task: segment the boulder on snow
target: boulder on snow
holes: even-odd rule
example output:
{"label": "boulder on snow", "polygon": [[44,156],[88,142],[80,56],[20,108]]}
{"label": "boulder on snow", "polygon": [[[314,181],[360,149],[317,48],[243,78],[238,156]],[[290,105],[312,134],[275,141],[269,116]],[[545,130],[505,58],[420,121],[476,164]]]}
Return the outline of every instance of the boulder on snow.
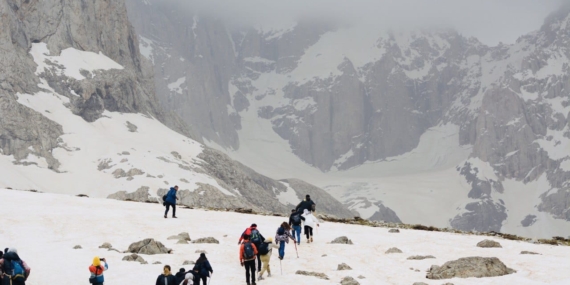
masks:
{"label": "boulder on snow", "polygon": [[193,265],[196,263],[194,261],[186,260],[185,260],[182,265]]}
{"label": "boulder on snow", "polygon": [[197,253],[201,254],[202,253],[207,254],[207,251],[203,250],[196,250],[195,253]]}
{"label": "boulder on snow", "polygon": [[177,241],[177,244],[189,244],[188,241],[181,239]]}
{"label": "boulder on snow", "polygon": [[414,282],[413,285],[429,285],[429,284],[422,282]]}
{"label": "boulder on snow", "polygon": [[160,242],[150,238],[149,239],[145,239],[141,241],[137,242],[131,244],[128,249],[127,252],[133,253],[153,255],[156,254],[167,254],[171,252],[171,250],[167,248]]}
{"label": "boulder on snow", "polygon": [[100,246],[98,247],[100,248],[111,249],[112,247],[112,245],[110,243],[106,242],[104,243]]}
{"label": "boulder on snow", "polygon": [[146,262],[142,257],[135,253],[132,254],[124,257],[123,257],[122,261],[139,262],[142,264],[146,264]]}
{"label": "boulder on snow", "polygon": [[401,253],[403,252],[399,249],[394,247],[389,249],[384,253],[388,254],[397,253]]}
{"label": "boulder on snow", "polygon": [[328,276],[323,273],[313,272],[311,272],[299,270],[294,273],[298,275],[313,276],[321,279],[328,280],[329,280]]}
{"label": "boulder on snow", "polygon": [[204,238],[200,238],[196,240],[192,241],[192,243],[205,244],[203,243],[215,244],[219,244],[219,241],[216,239],[212,237],[208,237]]}
{"label": "boulder on snow", "polygon": [[352,268],[348,265],[346,263],[342,263],[338,265],[337,270],[352,270]]}
{"label": "boulder on snow", "polygon": [[331,244],[353,244],[353,242],[345,236],[340,236],[342,237],[338,237],[332,241],[331,240]]}
{"label": "boulder on snow", "polygon": [[539,255],[539,253],[528,251],[521,251],[520,255],[521,254],[535,255]]}
{"label": "boulder on snow", "polygon": [[442,266],[433,265],[428,271],[426,278],[431,279],[469,278],[474,277],[478,278],[485,277],[492,277],[501,276],[514,273],[517,271],[509,268],[497,258],[471,257],[466,258],[461,258],[457,260],[447,262]]}
{"label": "boulder on snow", "polygon": [[417,255],[415,256],[411,256],[406,259],[411,260],[418,260],[431,259],[435,259],[435,257],[431,255],[421,256]]}
{"label": "boulder on snow", "polygon": [[391,229],[387,232],[392,233],[400,233],[399,229]]}
{"label": "boulder on snow", "polygon": [[365,279],[366,277],[362,275],[360,275],[356,278],[361,279]]}
{"label": "boulder on snow", "polygon": [[348,276],[345,276],[341,281],[341,285],[360,285],[360,283],[352,277]]}
{"label": "boulder on snow", "polygon": [[79,245],[77,245],[72,248],[74,249],[81,249],[83,248]]}
{"label": "boulder on snow", "polygon": [[482,241],[477,244],[477,247],[486,248],[502,248],[502,247],[499,242],[498,242],[491,240],[487,240],[487,239]]}
{"label": "boulder on snow", "polygon": [[159,261],[155,261],[155,262],[152,263],[154,264],[163,264]]}

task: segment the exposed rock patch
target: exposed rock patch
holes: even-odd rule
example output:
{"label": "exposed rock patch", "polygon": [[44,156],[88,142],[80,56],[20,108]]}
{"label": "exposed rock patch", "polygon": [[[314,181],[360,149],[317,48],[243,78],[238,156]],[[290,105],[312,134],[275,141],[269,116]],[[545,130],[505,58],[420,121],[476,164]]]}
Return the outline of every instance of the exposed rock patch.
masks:
{"label": "exposed rock patch", "polygon": [[74,249],[82,249],[81,245],[77,245],[72,248]]}
{"label": "exposed rock patch", "polygon": [[167,248],[160,242],[150,238],[149,239],[145,239],[141,241],[137,242],[131,244],[128,249],[127,252],[133,253],[153,255],[156,254],[167,254],[171,252],[171,250]]}
{"label": "exposed rock patch", "polygon": [[400,233],[399,229],[391,229],[387,232],[392,233]]}
{"label": "exposed rock patch", "polygon": [[497,258],[471,257],[461,258],[457,260],[447,262],[441,266],[433,265],[429,270],[425,278],[432,279],[468,278],[473,277],[479,278],[484,277],[492,277],[501,276],[517,272],[509,268]]}
{"label": "exposed rock patch", "polygon": [[348,265],[346,263],[342,263],[338,265],[337,270],[352,270],[352,268]]}
{"label": "exposed rock patch", "polygon": [[353,242],[345,236],[340,236],[342,237],[338,237],[332,241],[331,240],[331,244],[353,244]]}
{"label": "exposed rock patch", "polygon": [[196,263],[194,261],[186,260],[185,260],[182,265],[193,265]]}
{"label": "exposed rock patch", "polygon": [[123,257],[122,261],[139,262],[142,264],[147,264],[147,263],[142,257],[137,254],[133,253],[133,254]]}
{"label": "exposed rock patch", "polygon": [[348,276],[345,276],[341,281],[341,285],[360,285],[360,283],[352,277]]}
{"label": "exposed rock patch", "polygon": [[403,253],[400,249],[393,247],[389,249],[384,253],[388,254],[399,253]]}
{"label": "exposed rock patch", "polygon": [[110,243],[106,242],[104,243],[100,246],[98,247],[100,248],[111,249],[112,247],[112,245]]}
{"label": "exposed rock patch", "polygon": [[539,253],[528,251],[523,251],[519,254],[535,255],[539,255]]}
{"label": "exposed rock patch", "polygon": [[127,127],[129,132],[137,132],[138,127],[130,122],[128,121],[127,120],[126,125]]}
{"label": "exposed rock patch", "polygon": [[200,238],[196,240],[192,241],[192,243],[203,244],[219,244],[219,241],[216,239],[212,237],[208,237],[204,238]]}
{"label": "exposed rock patch", "polygon": [[314,272],[310,272],[301,270],[297,270],[295,274],[300,275],[311,276],[326,280],[329,280],[328,276],[326,274],[322,273]]}
{"label": "exposed rock patch", "polygon": [[423,256],[415,255],[417,256],[411,256],[406,259],[411,260],[418,260],[431,259],[435,259],[435,257],[431,255]]}
{"label": "exposed rock patch", "polygon": [[498,242],[491,240],[490,240],[487,239],[482,241],[477,244],[477,247],[486,248],[502,248],[502,247],[499,242]]}

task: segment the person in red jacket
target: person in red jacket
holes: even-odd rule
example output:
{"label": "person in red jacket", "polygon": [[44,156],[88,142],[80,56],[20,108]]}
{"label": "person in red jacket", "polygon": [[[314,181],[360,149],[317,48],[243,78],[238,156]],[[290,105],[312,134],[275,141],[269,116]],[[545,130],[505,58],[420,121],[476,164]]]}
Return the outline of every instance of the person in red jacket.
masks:
{"label": "person in red jacket", "polygon": [[[256,285],[255,279],[256,273],[256,256],[258,255],[258,251],[254,243],[250,241],[249,235],[245,235],[243,238],[243,242],[240,247],[240,254],[239,252],[240,263],[242,267],[245,266],[246,274],[246,281],[247,285]],[[251,278],[251,283],[249,282]]]}

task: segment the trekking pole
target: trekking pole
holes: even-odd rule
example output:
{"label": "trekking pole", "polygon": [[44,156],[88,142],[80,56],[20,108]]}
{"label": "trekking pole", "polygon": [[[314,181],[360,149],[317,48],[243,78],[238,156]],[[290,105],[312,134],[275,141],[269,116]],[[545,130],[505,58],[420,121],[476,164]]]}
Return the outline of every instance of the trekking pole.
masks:
{"label": "trekking pole", "polygon": [[283,275],[282,268],[282,261],[280,258],[280,265],[281,275]]}
{"label": "trekking pole", "polygon": [[299,258],[298,252],[297,249],[297,241],[294,240],[295,250],[296,250],[297,258]]}
{"label": "trekking pole", "polygon": [[210,285],[211,280],[213,275],[213,271],[211,274],[210,272],[210,276],[208,281],[208,285]]}

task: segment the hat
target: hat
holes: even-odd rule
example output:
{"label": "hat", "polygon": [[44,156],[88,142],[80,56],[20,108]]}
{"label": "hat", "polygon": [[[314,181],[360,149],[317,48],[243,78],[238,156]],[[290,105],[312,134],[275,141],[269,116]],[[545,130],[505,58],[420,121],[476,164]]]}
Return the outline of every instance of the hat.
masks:
{"label": "hat", "polygon": [[8,252],[16,253],[17,254],[18,253],[16,248],[10,248],[9,247]]}
{"label": "hat", "polygon": [[205,254],[206,253],[200,253],[200,257],[206,257]]}
{"label": "hat", "polygon": [[100,258],[97,256],[96,255],[93,259],[92,265],[96,267],[100,266],[101,264]]}
{"label": "hat", "polygon": [[310,198],[310,195],[308,194],[307,193],[306,198]]}
{"label": "hat", "polygon": [[269,237],[265,239],[265,242],[268,243],[273,243],[273,238],[271,237]]}
{"label": "hat", "polygon": [[251,223],[251,227],[257,227],[257,226],[254,222],[252,225]]}

